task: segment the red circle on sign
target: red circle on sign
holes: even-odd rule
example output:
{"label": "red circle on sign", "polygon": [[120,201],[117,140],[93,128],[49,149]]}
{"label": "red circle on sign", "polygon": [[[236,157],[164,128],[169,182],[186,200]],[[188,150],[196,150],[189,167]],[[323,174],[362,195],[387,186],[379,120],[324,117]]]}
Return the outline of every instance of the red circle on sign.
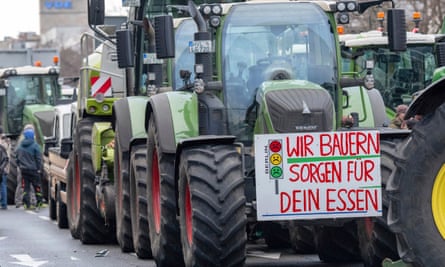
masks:
{"label": "red circle on sign", "polygon": [[272,141],[269,145],[270,150],[273,152],[279,152],[281,149],[282,148],[281,143],[280,141],[274,140],[276,141]]}

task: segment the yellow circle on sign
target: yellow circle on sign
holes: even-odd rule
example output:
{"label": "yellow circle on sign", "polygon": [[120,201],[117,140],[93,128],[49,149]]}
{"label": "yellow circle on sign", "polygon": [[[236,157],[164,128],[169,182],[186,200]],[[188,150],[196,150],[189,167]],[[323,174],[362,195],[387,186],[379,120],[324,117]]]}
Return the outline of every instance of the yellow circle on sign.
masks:
{"label": "yellow circle on sign", "polygon": [[282,159],[281,155],[277,153],[275,153],[271,155],[270,158],[270,162],[274,165],[279,165],[281,163]]}

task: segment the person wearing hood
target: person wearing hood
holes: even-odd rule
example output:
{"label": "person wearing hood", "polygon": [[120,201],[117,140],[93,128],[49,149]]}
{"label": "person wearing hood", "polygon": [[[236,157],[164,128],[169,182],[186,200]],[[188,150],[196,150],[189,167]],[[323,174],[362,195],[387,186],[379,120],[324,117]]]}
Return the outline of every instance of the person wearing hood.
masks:
{"label": "person wearing hood", "polygon": [[31,207],[30,203],[31,185],[34,187],[36,198],[36,210],[39,210],[42,204],[41,181],[41,172],[43,168],[42,161],[42,153],[39,145],[35,142],[34,137],[34,129],[30,128],[24,130],[23,134],[23,138],[16,150],[16,159],[17,165],[21,172],[24,191],[23,198],[23,204],[26,210]]}

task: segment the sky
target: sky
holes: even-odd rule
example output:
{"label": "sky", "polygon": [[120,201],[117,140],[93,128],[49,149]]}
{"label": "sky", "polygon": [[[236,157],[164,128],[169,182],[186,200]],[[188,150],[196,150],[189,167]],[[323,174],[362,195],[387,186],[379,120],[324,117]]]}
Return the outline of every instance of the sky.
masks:
{"label": "sky", "polygon": [[30,31],[35,32],[39,34],[40,27],[39,20],[39,0],[0,0],[0,40],[3,40],[5,36],[17,37],[19,32],[25,32]]}
{"label": "sky", "polygon": [[[35,32],[40,35],[39,6],[39,0],[0,0],[0,41],[4,39],[5,36],[18,37],[19,32]],[[122,10],[121,5],[121,0],[106,0],[105,3],[108,15],[109,10]]]}

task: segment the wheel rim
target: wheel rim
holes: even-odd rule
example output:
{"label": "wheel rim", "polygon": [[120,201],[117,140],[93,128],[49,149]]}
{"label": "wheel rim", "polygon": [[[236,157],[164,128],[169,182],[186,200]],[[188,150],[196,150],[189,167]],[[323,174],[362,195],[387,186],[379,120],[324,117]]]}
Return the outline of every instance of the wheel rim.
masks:
{"label": "wheel rim", "polygon": [[156,232],[159,233],[160,231],[161,214],[160,199],[160,177],[158,159],[156,150],[153,151],[152,168],[152,202],[153,214],[155,225]]}
{"label": "wheel rim", "polygon": [[185,190],[185,199],[184,203],[185,207],[185,222],[187,237],[189,245],[191,246],[193,242],[192,221],[192,205],[190,195],[189,185],[187,183]]}
{"label": "wheel rim", "polygon": [[435,181],[433,186],[432,199],[432,211],[434,219],[436,226],[442,237],[445,239],[445,164],[444,164],[435,178]]}

